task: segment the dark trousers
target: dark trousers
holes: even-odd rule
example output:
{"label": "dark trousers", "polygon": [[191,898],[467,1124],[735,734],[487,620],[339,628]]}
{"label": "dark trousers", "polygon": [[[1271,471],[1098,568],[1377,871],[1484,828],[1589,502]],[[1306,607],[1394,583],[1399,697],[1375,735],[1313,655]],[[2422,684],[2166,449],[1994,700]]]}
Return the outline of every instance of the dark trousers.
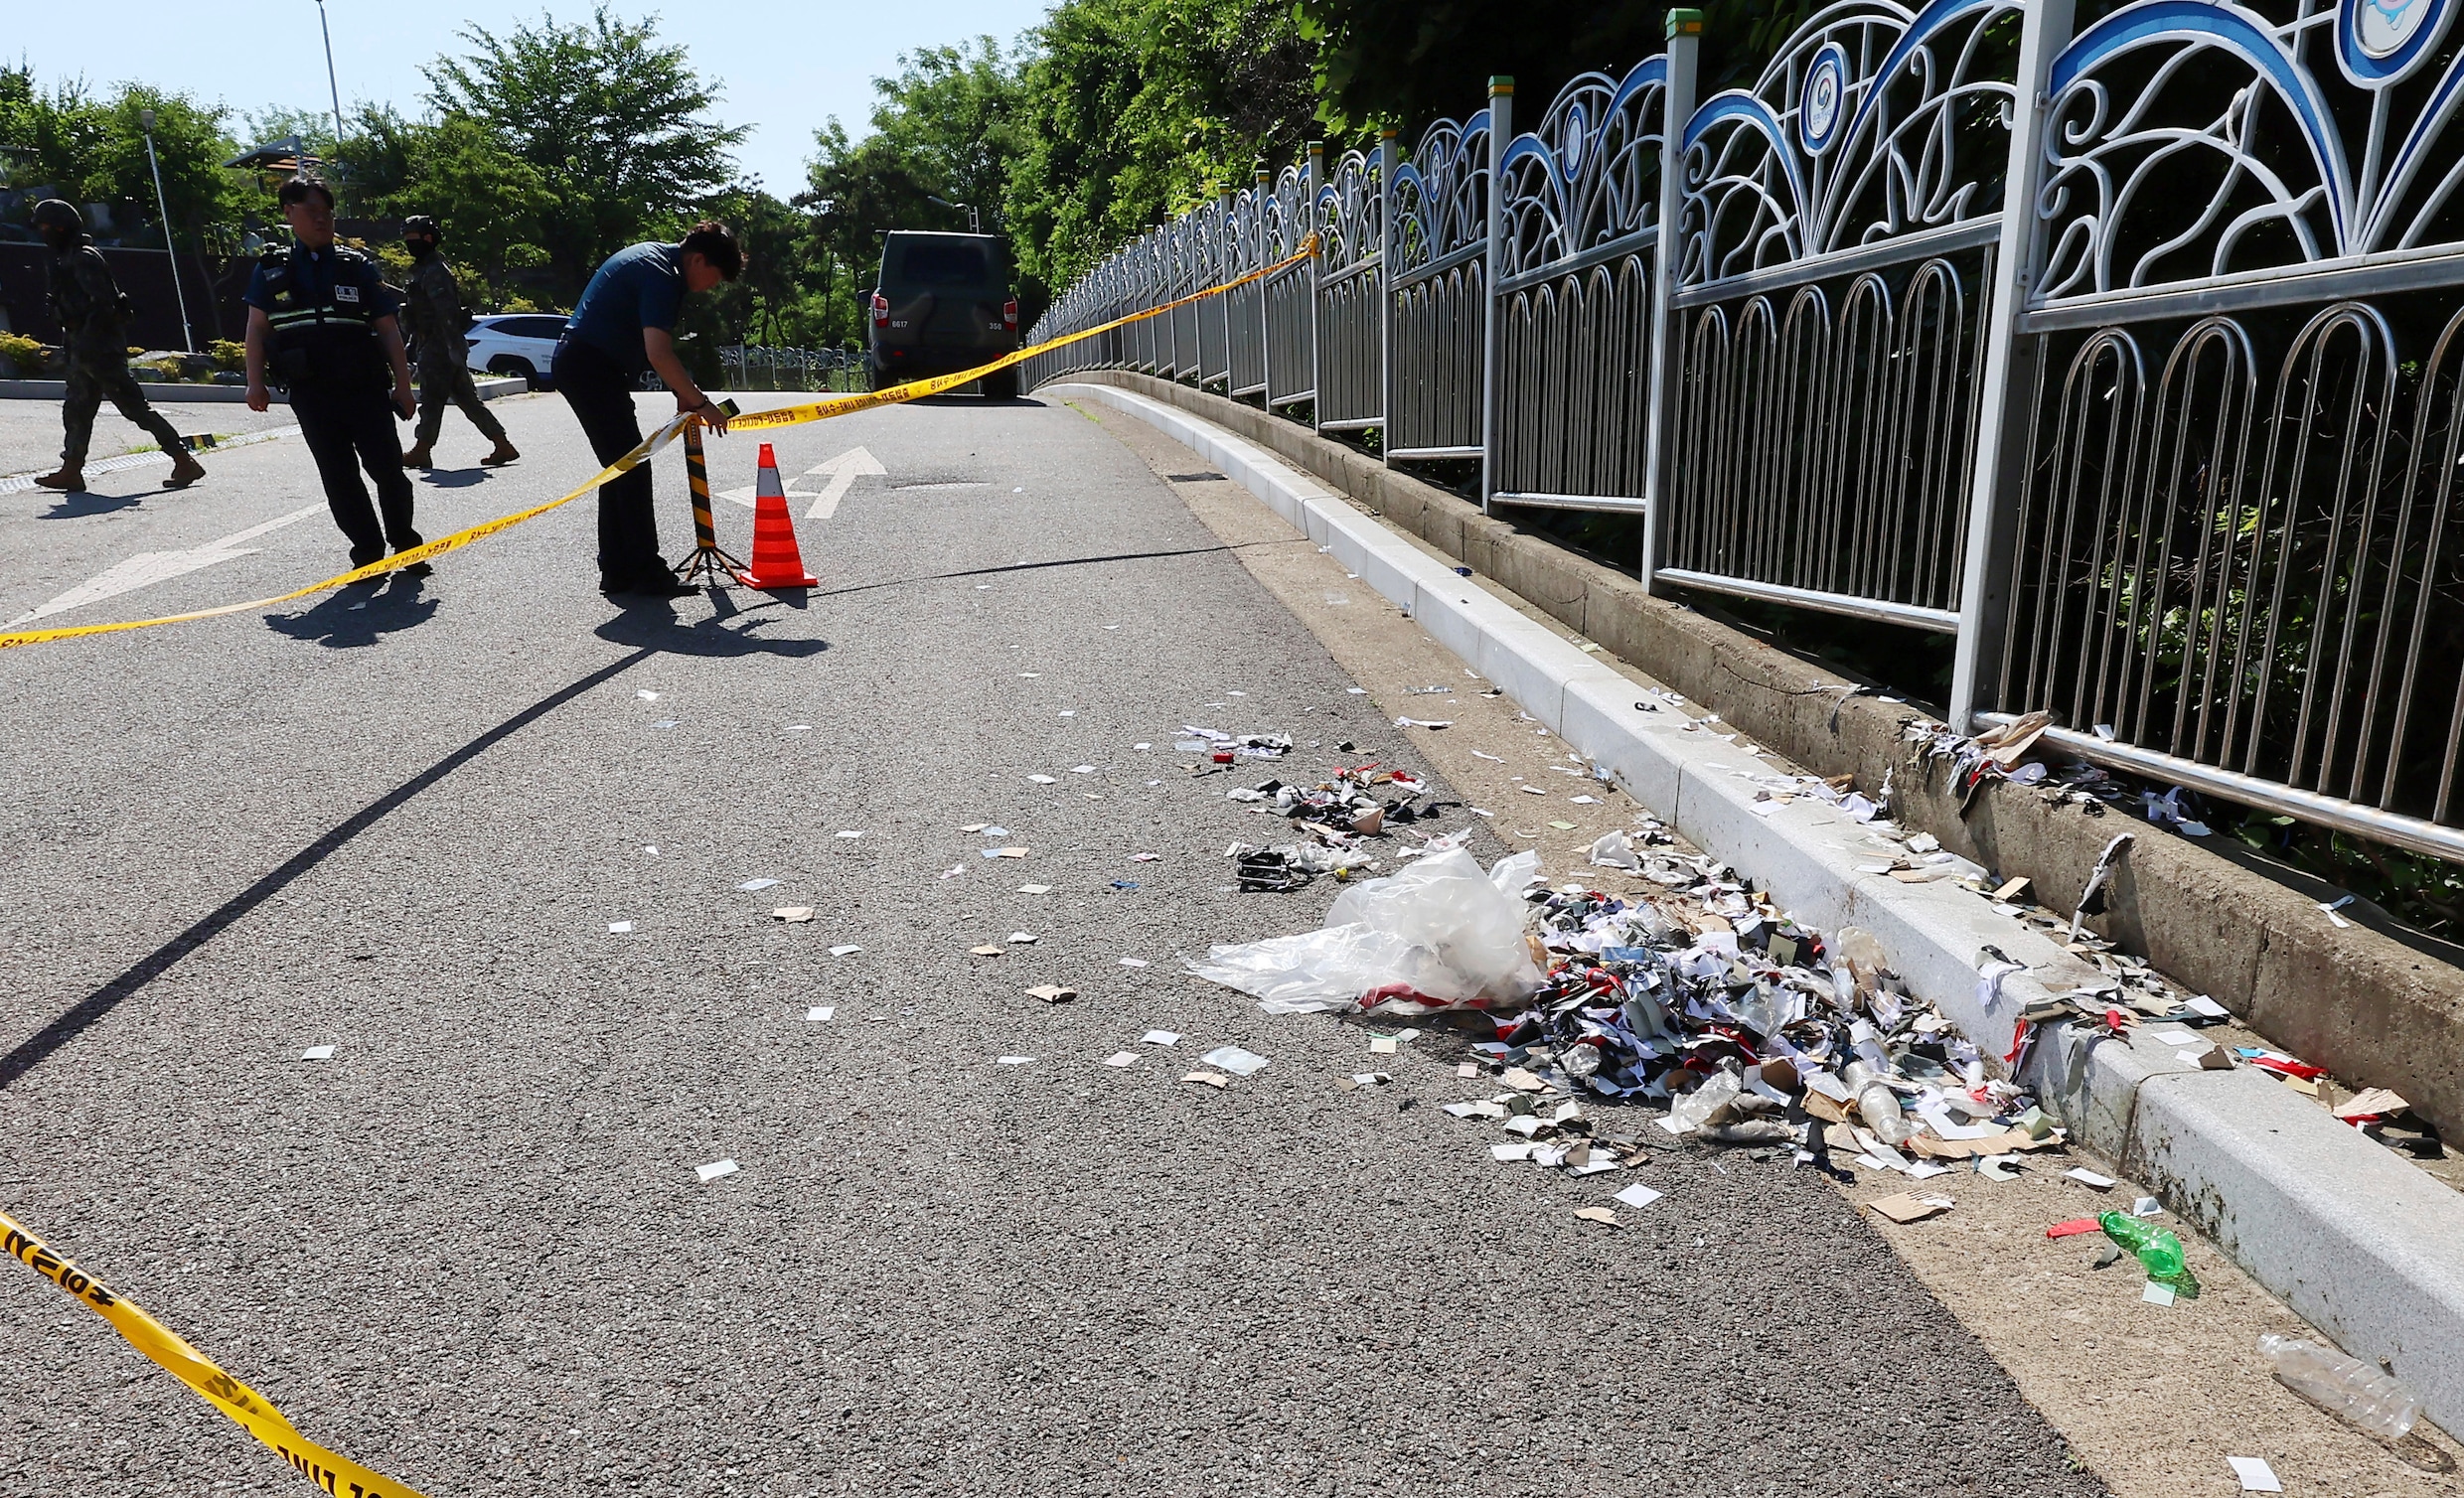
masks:
{"label": "dark trousers", "polygon": [[[634,398],[635,375],[619,362],[591,346],[568,337],[560,342],[553,363],[553,381],[580,422],[598,463],[605,466],[643,441]],[[650,466],[645,463],[601,486],[598,493],[599,567],[601,587],[614,589],[675,580],[659,552]]]}
{"label": "dark trousers", "polygon": [[[334,521],[351,541],[353,565],[365,565],[385,556],[388,542],[396,551],[422,542],[413,526],[413,490],[403,468],[393,410],[386,391],[373,388],[354,392],[328,392],[303,387],[292,391],[291,406],[319,472]],[[376,484],[383,524],[360,476],[363,467]]]}
{"label": "dark trousers", "polygon": [[63,470],[80,470],[88,452],[93,421],[103,400],[110,400],[122,416],[155,438],[166,454],[176,457],[186,449],[186,443],[169,421],[151,407],[127,366],[125,346],[115,331],[103,345],[81,338],[72,338],[64,407],[65,442],[63,452]]}
{"label": "dark trousers", "polygon": [[418,416],[414,439],[420,446],[432,446],[441,432],[446,405],[456,405],[489,440],[501,443],[507,439],[504,427],[482,401],[466,362],[448,353],[423,353],[416,372],[418,380]]}

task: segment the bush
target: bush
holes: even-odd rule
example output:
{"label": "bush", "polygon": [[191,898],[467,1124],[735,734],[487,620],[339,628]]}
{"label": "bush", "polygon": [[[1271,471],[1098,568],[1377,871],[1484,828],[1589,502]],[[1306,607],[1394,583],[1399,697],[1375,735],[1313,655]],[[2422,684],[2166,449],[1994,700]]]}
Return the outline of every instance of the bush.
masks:
{"label": "bush", "polygon": [[244,345],[238,342],[224,340],[210,342],[207,352],[216,371],[234,373],[243,373],[245,366]]}
{"label": "bush", "polygon": [[40,374],[46,363],[45,346],[35,339],[20,334],[0,332],[0,360],[13,367],[20,375],[30,378]]}

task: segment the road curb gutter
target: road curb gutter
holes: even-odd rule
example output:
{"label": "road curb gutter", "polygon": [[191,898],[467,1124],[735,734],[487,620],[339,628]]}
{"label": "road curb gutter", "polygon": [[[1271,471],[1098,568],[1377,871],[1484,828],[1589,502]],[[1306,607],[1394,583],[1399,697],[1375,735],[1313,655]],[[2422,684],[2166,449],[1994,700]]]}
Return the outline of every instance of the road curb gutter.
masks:
{"label": "road curb gutter", "polygon": [[[1191,413],[1110,383],[1044,385],[1041,393],[1100,402],[1141,419],[1188,447],[1308,535],[1576,749],[1608,768],[1626,793],[1708,851],[1737,867],[1818,929],[1857,924],[1876,934],[1909,983],[1988,1052],[2009,1050],[2017,1014],[2038,999],[2098,978],[2097,970],[1964,889],[1945,882],[1910,884],[1858,869],[1874,855],[1851,847],[1861,829],[1834,807],[1799,800],[1768,814],[1757,809],[1760,762],[1716,735],[1687,727],[1670,711],[1637,703],[1632,683],[1263,448]],[[2266,1287],[2357,1357],[2387,1361],[2444,1428],[2464,1428],[2464,1198],[2250,1069],[2206,1072],[2141,1033],[2124,1042],[2063,1031],[2032,1048],[2024,1079],[2083,1145],[2118,1162]],[[2026,968],[1994,988],[1979,982],[1978,952],[1989,943]]]}

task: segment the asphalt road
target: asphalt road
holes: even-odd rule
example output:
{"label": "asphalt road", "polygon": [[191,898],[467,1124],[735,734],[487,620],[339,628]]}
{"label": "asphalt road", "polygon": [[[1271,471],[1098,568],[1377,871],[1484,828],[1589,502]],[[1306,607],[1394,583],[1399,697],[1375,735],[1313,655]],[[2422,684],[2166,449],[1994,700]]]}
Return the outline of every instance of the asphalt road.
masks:
{"label": "asphalt road", "polygon": [[[1672,1153],[1604,1185],[1503,1165],[1437,1104],[1479,1094],[1434,1038],[1370,1060],[1366,1028],[1325,1017],[1277,1018],[1175,972],[1183,954],[1315,925],[1333,893],[1233,894],[1223,846],[1261,826],[1169,749],[1180,724],[1286,730],[1422,768],[1411,746],[1146,462],[1069,407],[952,399],[790,430],[773,438],[789,477],[861,444],[887,469],[800,531],[821,590],[619,610],[595,594],[588,500],[446,558],[435,574],[246,617],[0,654],[0,730],[12,794],[0,803],[0,1203],[274,1401],[309,1434],[428,1493],[2084,1494],[2099,1491],[1994,1361],[1828,1185],[1778,1163]],[[46,616],[69,624],[277,593],[342,562],[296,441],[224,453],[198,490],[117,503],[0,498],[0,618],[40,609],[115,567],[155,580]],[[24,1393],[0,1410],[0,1492],[115,1496],[295,1491],[283,1466],[31,1273],[0,1263],[0,1358]],[[558,401],[500,403],[526,462],[435,473],[420,489],[428,534],[548,498],[591,467]],[[1669,1194],[1616,1232],[1571,1217],[1636,1177]],[[1221,1093],[1177,1080],[1223,1042],[1273,1059]],[[712,444],[718,485],[750,484],[754,441]],[[685,514],[674,456],[660,474],[672,557]],[[215,558],[183,570],[124,567],[139,552]],[[484,444],[450,418],[446,458],[473,463]],[[1396,1085],[1346,1094],[1331,1079],[1375,1066]],[[743,550],[748,512],[721,504],[723,538]],[[1052,1008],[1020,991],[1050,981],[1083,995]]]}

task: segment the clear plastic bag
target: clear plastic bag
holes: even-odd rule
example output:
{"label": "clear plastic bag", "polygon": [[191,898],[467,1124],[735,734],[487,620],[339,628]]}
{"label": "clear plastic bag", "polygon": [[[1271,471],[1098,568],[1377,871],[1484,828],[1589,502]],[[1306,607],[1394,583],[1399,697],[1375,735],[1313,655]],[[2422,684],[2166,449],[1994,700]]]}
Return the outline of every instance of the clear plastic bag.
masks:
{"label": "clear plastic bag", "polygon": [[1350,1007],[1367,997],[1375,1006],[1406,1014],[1447,1008],[1510,1006],[1526,999],[1543,981],[1524,935],[1529,906],[1519,897],[1538,872],[1535,851],[1508,856],[1486,874],[1466,849],[1450,847],[1417,860],[1396,874],[1349,887],[1334,901],[1323,930],[1211,950],[1206,960],[1188,965],[1198,975],[1257,996],[1270,1013],[1299,1013]]}

